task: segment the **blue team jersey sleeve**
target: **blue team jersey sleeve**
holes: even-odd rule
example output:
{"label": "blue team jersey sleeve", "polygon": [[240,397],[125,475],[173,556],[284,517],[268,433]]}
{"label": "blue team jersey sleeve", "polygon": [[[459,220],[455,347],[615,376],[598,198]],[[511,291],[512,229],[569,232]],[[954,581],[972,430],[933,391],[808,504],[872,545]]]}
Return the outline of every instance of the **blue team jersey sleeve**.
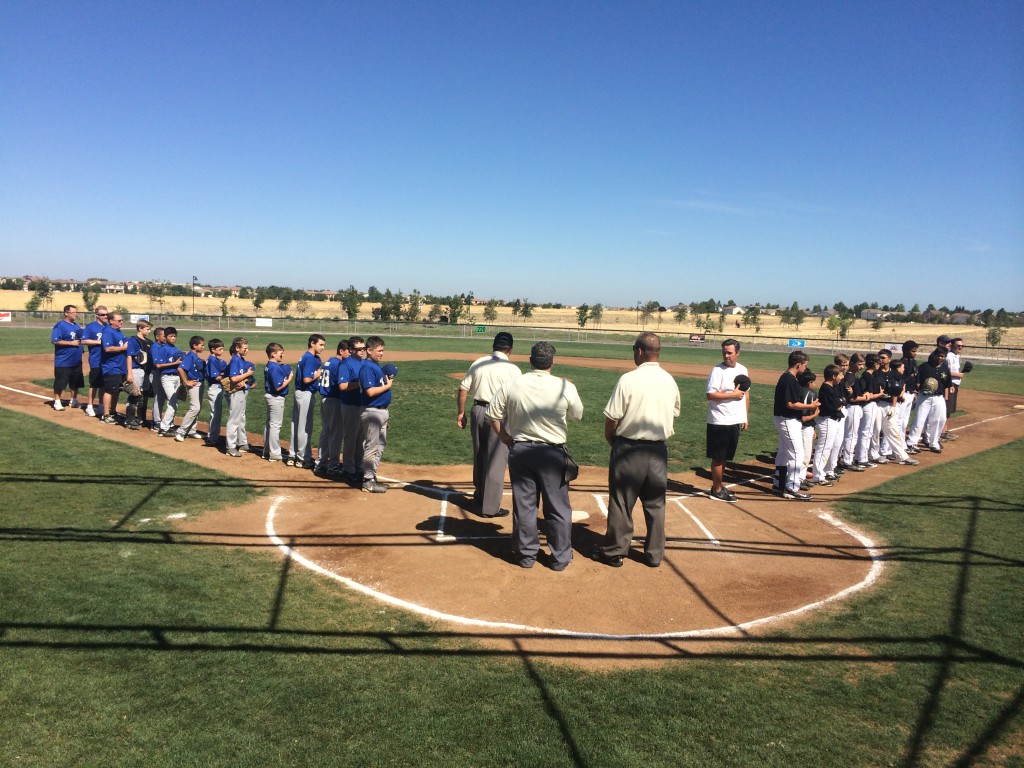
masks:
{"label": "blue team jersey sleeve", "polygon": [[364,391],[370,388],[379,386],[381,385],[380,378],[383,375],[381,369],[375,364],[368,362],[364,362],[359,371],[359,379],[361,387]]}

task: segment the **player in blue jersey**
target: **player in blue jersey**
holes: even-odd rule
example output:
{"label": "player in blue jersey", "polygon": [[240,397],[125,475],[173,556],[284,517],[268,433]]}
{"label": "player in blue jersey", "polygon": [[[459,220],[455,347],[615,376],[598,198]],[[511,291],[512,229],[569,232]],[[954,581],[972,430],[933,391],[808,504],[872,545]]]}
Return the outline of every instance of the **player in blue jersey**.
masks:
{"label": "player in blue jersey", "polygon": [[265,400],[267,408],[264,435],[263,458],[271,462],[279,462],[282,458],[280,436],[286,400],[294,374],[291,367],[283,362],[284,348],[280,343],[272,342],[265,347],[268,361],[264,369]]}
{"label": "player in blue jersey", "polygon": [[354,486],[361,486],[362,482],[360,467],[362,462],[363,448],[361,437],[361,418],[363,410],[360,380],[360,371],[367,356],[366,343],[363,337],[355,335],[348,339],[349,355],[344,362],[347,370],[348,383],[342,388],[341,401],[343,440],[342,441],[342,476],[345,481]]}
{"label": "player in blue jersey", "polygon": [[306,351],[298,362],[295,373],[295,388],[290,439],[290,453],[286,462],[287,466],[294,466],[310,469],[314,467],[311,444],[314,418],[315,395],[317,391],[322,365],[320,354],[324,351],[325,339],[321,334],[311,334],[308,339]]}
{"label": "player in blue jersey", "polygon": [[177,369],[185,354],[176,347],[177,331],[173,326],[167,326],[164,332],[165,340],[158,350],[154,344],[153,362],[158,374],[157,391],[158,402],[164,403],[160,416],[159,431],[161,436],[172,437],[178,399],[177,391],[181,381]]}
{"label": "player in blue jersey", "polygon": [[232,356],[228,366],[227,379],[230,383],[229,408],[226,439],[227,455],[239,459],[249,448],[246,427],[246,410],[247,396],[254,383],[255,365],[246,359],[248,352],[248,341],[243,337],[236,337],[232,342],[230,350]]}
{"label": "player in blue jersey", "polygon": [[109,315],[109,322],[101,334],[100,361],[100,369],[103,374],[103,393],[102,397],[103,415],[100,419],[105,423],[114,425],[119,395],[126,380],[130,374],[130,361],[127,353],[128,341],[122,332],[123,316],[119,313],[115,312]]}
{"label": "player in blue jersey", "polygon": [[363,436],[363,456],[361,466],[363,492],[382,493],[388,490],[387,484],[378,482],[377,475],[378,466],[386,446],[387,427],[394,375],[385,372],[381,365],[385,350],[385,342],[380,336],[370,336],[366,341],[367,359],[363,364],[360,371],[363,410],[361,418],[361,432]]}
{"label": "player in blue jersey", "polygon": [[224,347],[222,340],[215,338],[209,341],[209,353],[205,366],[205,376],[207,387],[207,397],[209,408],[209,418],[206,444],[210,446],[219,445],[224,398],[223,380],[227,375],[228,361],[223,359]]}
{"label": "player in blue jersey", "polygon": [[142,319],[136,322],[136,335],[128,340],[128,348],[127,352],[130,362],[133,387],[129,391],[126,409],[126,417],[125,426],[130,429],[137,430],[141,428],[146,409],[145,398],[143,392],[149,359],[149,350],[152,344],[148,338],[153,326],[148,320]]}
{"label": "player in blue jersey", "polygon": [[190,338],[189,342],[190,350],[183,358],[177,369],[181,385],[184,386],[189,406],[175,434],[175,441],[182,442],[187,438],[200,439],[197,429],[197,424],[202,402],[202,387],[205,376],[205,361],[200,355],[205,349],[205,338],[197,335]]}
{"label": "player in blue jersey", "polygon": [[321,431],[318,450],[318,459],[313,471],[319,476],[336,475],[341,474],[340,456],[343,428],[341,408],[341,388],[348,380],[344,361],[349,355],[349,346],[347,340],[342,340],[337,344],[336,353],[321,369],[319,388],[321,396]]}
{"label": "player in blue jersey", "polygon": [[108,312],[105,306],[97,306],[94,311],[96,319],[85,327],[81,344],[88,348],[89,376],[89,393],[88,402],[85,412],[88,416],[97,416],[102,414],[102,403],[103,377],[100,358],[102,335],[103,330],[108,324]]}
{"label": "player in blue jersey", "polygon": [[77,399],[79,390],[85,385],[82,368],[82,346],[83,330],[77,323],[77,306],[68,304],[63,309],[63,318],[52,328],[51,341],[54,348],[54,393],[53,408],[57,411],[65,410],[60,398],[65,388],[69,389],[71,394],[69,407],[76,408],[80,406]]}

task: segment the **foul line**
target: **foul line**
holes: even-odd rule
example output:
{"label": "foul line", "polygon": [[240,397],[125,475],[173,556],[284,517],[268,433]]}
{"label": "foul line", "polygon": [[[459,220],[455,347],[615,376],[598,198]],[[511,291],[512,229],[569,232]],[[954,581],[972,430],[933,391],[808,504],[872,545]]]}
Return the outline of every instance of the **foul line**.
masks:
{"label": "foul line", "polygon": [[8,386],[0,384],[0,388],[12,392],[44,400],[52,400],[55,398],[51,395],[41,395],[36,393],[25,391]]}
{"label": "foul line", "polygon": [[720,542],[700,520],[683,504],[681,498],[673,499],[677,504],[691,519],[701,530],[713,546],[720,546]]}
{"label": "foul line", "polygon": [[699,638],[742,633],[752,628],[792,618],[845,598],[873,584],[881,573],[882,561],[873,541],[858,531],[827,513],[820,514],[819,518],[842,531],[862,544],[873,563],[868,573],[861,581],[825,598],[785,612],[737,624],[704,629],[662,633],[633,633],[623,634],[588,632],[478,619],[450,614],[395,597],[327,569],[308,559],[286,544],[277,534],[274,523],[278,509],[288,500],[286,496],[277,496],[268,510],[265,527],[268,538],[288,558],[308,569],[338,582],[360,593],[397,607],[434,619],[470,626],[526,632],[541,635],[600,640],[649,640]]}

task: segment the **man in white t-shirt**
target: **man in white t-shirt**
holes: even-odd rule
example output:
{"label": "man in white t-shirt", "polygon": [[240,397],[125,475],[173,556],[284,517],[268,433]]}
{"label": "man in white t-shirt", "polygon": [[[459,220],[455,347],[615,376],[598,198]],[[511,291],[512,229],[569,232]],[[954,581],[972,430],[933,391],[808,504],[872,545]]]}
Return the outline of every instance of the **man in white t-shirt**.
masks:
{"label": "man in white t-shirt", "polygon": [[707,421],[706,454],[711,461],[712,489],[707,493],[713,499],[732,503],[737,501],[737,496],[723,486],[724,470],[726,463],[735,457],[740,432],[747,429],[748,423],[747,417],[750,381],[747,368],[738,362],[740,351],[740,341],[731,338],[721,342],[723,362],[712,369],[707,379],[706,392],[709,407]]}

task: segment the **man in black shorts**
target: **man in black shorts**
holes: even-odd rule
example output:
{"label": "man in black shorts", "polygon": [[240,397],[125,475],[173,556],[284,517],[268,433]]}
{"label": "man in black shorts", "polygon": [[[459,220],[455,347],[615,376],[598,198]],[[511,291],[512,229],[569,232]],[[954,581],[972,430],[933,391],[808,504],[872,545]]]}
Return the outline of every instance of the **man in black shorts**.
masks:
{"label": "man in black shorts", "polygon": [[707,379],[706,394],[709,406],[706,433],[706,455],[711,461],[711,471],[712,487],[708,495],[714,499],[726,502],[736,502],[736,495],[723,486],[724,465],[735,457],[740,431],[747,429],[748,394],[750,383],[747,368],[738,362],[740,342],[731,338],[722,342],[722,363],[713,368]]}

